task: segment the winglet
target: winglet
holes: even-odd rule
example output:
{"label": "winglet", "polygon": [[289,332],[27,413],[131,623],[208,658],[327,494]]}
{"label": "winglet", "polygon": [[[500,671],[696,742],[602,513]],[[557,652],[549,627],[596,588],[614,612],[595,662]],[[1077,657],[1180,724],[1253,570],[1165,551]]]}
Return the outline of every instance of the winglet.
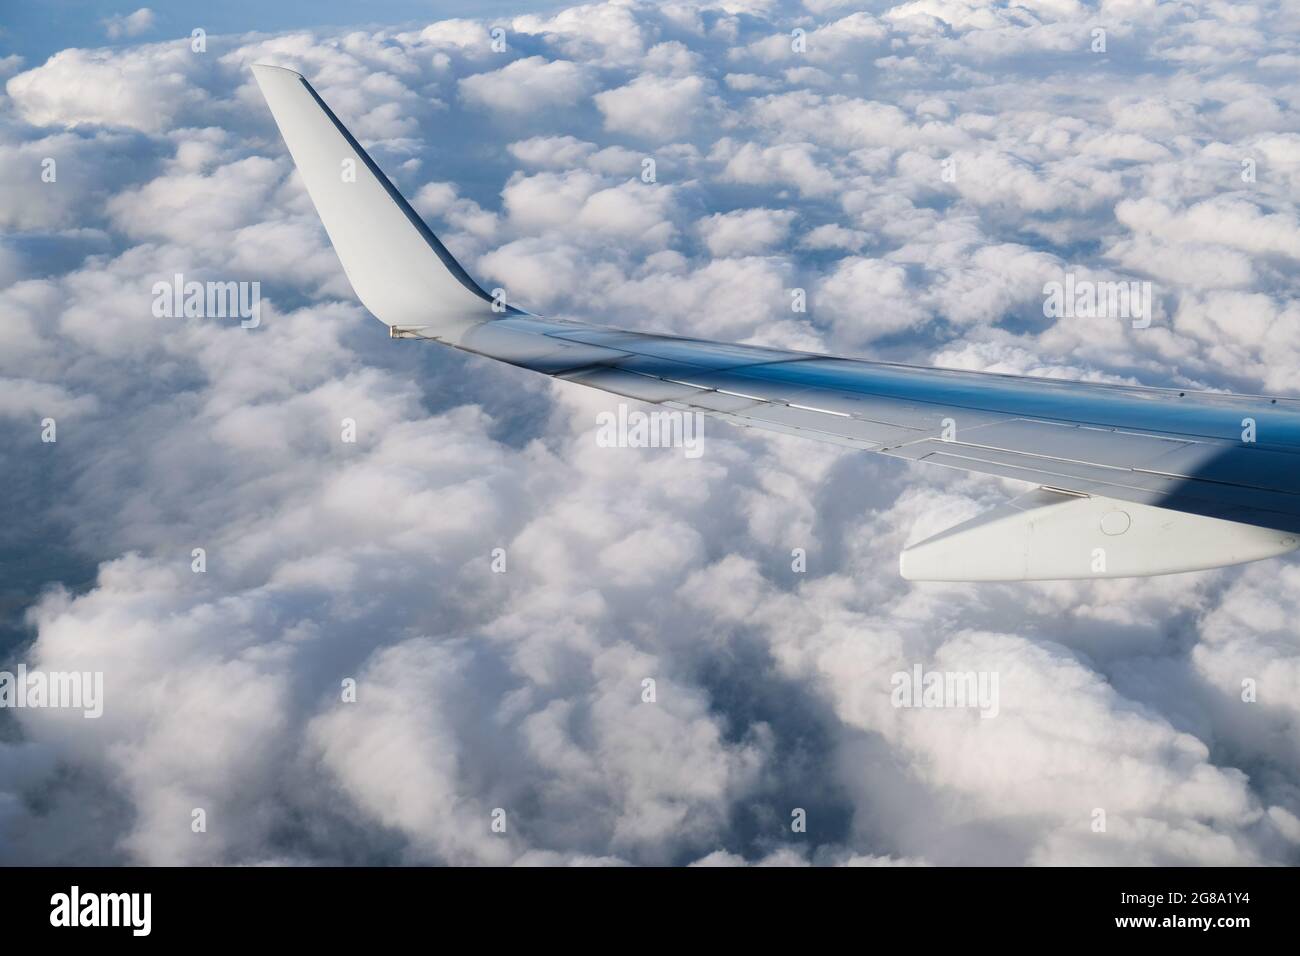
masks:
{"label": "winglet", "polygon": [[428,337],[442,338],[502,315],[492,299],[476,284],[391,183],[302,75],[288,69],[257,63],[252,71],[358,299],[381,321],[404,330],[419,330]]}

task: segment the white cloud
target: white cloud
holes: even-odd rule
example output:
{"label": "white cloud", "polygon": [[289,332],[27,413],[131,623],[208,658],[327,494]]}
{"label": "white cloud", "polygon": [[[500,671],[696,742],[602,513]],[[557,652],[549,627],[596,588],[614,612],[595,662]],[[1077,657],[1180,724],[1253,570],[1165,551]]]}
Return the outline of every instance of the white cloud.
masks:
{"label": "white cloud", "polygon": [[[749,56],[767,63],[788,63],[804,60],[817,64],[847,61],[851,62],[889,36],[887,28],[871,15],[864,12],[857,12],[816,28],[797,27],[799,33],[789,30],[754,41],[741,50],[733,50],[731,55],[734,60]],[[813,12],[819,13],[829,9],[829,5]]]}
{"label": "white cloud", "polygon": [[567,168],[583,164],[586,160],[597,148],[594,144],[567,135],[565,136],[540,136],[512,143],[508,147],[512,156],[522,164],[536,168]]}
{"label": "white cloud", "polygon": [[722,214],[715,214],[701,221],[699,227],[703,239],[708,249],[715,256],[748,255],[764,253],[785,239],[795,214],[787,210],[748,209]]}
{"label": "white cloud", "polygon": [[105,32],[110,39],[132,38],[147,32],[153,28],[155,23],[155,14],[150,8],[140,8],[129,14],[116,14],[104,20]]}
{"label": "white cloud", "polygon": [[780,84],[775,78],[748,73],[727,73],[724,78],[725,85],[734,90],[745,92],[756,91],[771,91],[779,88]]}
{"label": "white cloud", "polygon": [[840,261],[813,292],[813,308],[844,329],[844,334],[860,342],[909,329],[920,330],[932,316],[918,301],[918,290],[910,286],[904,267],[870,258],[847,258]]}
{"label": "white cloud", "polygon": [[655,30],[638,11],[624,4],[606,2],[568,8],[548,19],[533,15],[515,17],[511,24],[515,30],[539,36],[566,55],[602,66],[628,66],[642,57]]}
{"label": "white cloud", "polygon": [[584,96],[591,86],[582,67],[568,61],[549,61],[540,56],[532,56],[512,62],[496,71],[472,75],[459,81],[460,94],[470,104],[506,113],[528,114],[541,109],[570,106]]}
{"label": "white cloud", "polygon": [[737,146],[724,139],[718,143],[711,158],[725,163],[720,178],[726,181],[755,185],[791,185],[803,196],[817,196],[829,194],[835,187],[835,176],[818,162],[816,147],[806,143],[790,143],[763,148],[751,142]]}
{"label": "white cloud", "polygon": [[67,49],[55,54],[43,65],[10,78],[5,88],[23,119],[37,126],[91,124],[128,127],[156,134],[172,127],[177,118],[201,102],[205,95],[191,83],[198,72],[197,58],[184,46],[173,45],[170,49],[139,48],[125,51]]}
{"label": "white cloud", "polygon": [[857,251],[865,244],[869,237],[864,231],[845,228],[837,223],[827,223],[810,231],[800,240],[800,245],[812,249],[843,249],[849,251]]}
{"label": "white cloud", "polygon": [[598,93],[593,97],[605,120],[605,127],[612,131],[625,133],[651,140],[668,140],[685,132],[698,119],[698,111],[706,99],[706,82],[697,76],[666,78],[643,74],[624,86]]}
{"label": "white cloud", "polygon": [[1230,247],[1252,255],[1285,257],[1293,260],[1300,259],[1300,223],[1293,214],[1264,212],[1257,204],[1240,197],[1217,197],[1194,204],[1185,210],[1174,210],[1153,199],[1125,200],[1116,206],[1116,218],[1136,233],[1144,233],[1170,242],[1211,243]]}
{"label": "white cloud", "polygon": [[[0,226],[0,438],[12,452],[5,545],[51,556],[5,582],[29,616],[31,646],[7,649],[33,666],[102,668],[108,695],[101,721],[27,710],[0,743],[0,857],[4,862],[271,863],[1127,864],[1296,863],[1300,824],[1294,561],[1164,579],[981,587],[909,585],[888,572],[903,544],[989,508],[1016,489],[1008,484],[706,422],[703,458],[598,446],[595,417],[621,400],[426,344],[391,342],[356,302],[246,69],[262,60],[301,68],[473,274],[526,307],[614,326],[1054,377],[1294,391],[1300,376],[1295,74],[1265,9],[1105,4],[1120,59],[1086,60],[1094,9],[1065,0],[1026,7],[920,0],[872,17],[830,0],[807,2],[809,53],[800,60],[775,5],[729,1],[720,10],[619,1],[507,20],[508,55],[492,51],[488,20],[445,21],[405,32],[354,30],[211,38],[205,57],[178,42],[66,51],[9,79],[0,108]],[[1064,270],[1155,281],[1162,304],[1152,327],[1045,320],[1040,289]],[[264,325],[152,318],[150,288],[175,274],[263,281]],[[1000,716],[892,708],[889,675],[917,664],[1000,674]],[[783,843],[789,807],[822,801],[816,840]],[[58,445],[41,445],[36,422],[58,418]],[[209,809],[205,840],[188,830],[195,805]],[[1104,840],[1089,828],[1094,807],[1109,811]],[[357,444],[338,441],[343,417],[358,422]],[[807,549],[808,573],[790,571],[791,548]],[[509,812],[508,834],[490,832],[495,807]],[[343,678],[358,679],[357,704],[340,699]],[[506,549],[508,572],[491,573],[492,548]],[[209,570],[191,573],[191,549],[202,546]],[[58,182],[40,180],[45,157],[57,159]]]}

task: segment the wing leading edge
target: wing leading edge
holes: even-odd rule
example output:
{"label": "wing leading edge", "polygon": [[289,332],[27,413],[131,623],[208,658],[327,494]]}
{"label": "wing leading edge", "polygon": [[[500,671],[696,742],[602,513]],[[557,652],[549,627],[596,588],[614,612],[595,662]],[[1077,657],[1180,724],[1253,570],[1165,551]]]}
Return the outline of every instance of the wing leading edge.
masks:
{"label": "wing leading edge", "polygon": [[1031,482],[1041,490],[906,550],[900,566],[905,576],[921,580],[1014,580],[1130,576],[1202,569],[1283,554],[1300,543],[1300,400],[1103,385],[893,364],[615,329],[544,318],[494,304],[420,219],[303,77],[289,70],[259,65],[253,71],[342,263],[362,303],[400,338],[428,339],[554,377],[669,408],[696,411],[745,427],[782,432],[912,460]]}

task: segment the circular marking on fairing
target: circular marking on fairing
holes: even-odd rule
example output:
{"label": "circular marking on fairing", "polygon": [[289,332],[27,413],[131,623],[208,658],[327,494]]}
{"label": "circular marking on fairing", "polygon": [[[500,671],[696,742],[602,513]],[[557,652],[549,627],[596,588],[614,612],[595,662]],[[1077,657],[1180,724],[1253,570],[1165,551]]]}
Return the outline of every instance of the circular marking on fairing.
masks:
{"label": "circular marking on fairing", "polygon": [[1117,510],[1106,513],[1101,519],[1101,529],[1104,534],[1114,536],[1124,534],[1131,525],[1131,518],[1126,512]]}

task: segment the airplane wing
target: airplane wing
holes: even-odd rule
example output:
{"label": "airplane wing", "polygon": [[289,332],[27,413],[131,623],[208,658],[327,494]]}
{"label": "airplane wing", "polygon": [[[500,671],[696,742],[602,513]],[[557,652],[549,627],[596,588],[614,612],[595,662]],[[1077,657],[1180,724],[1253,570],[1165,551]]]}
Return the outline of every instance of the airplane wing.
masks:
{"label": "airplane wing", "polygon": [[1036,490],[905,550],[899,563],[904,576],[916,580],[1028,580],[1149,575],[1210,568],[1284,554],[1300,545],[1300,400],[1107,385],[894,364],[608,328],[533,315],[489,296],[470,278],[301,75],[279,67],[256,65],[254,74],[360,302],[401,338],[428,339],[544,374],[670,409],[699,412],[738,425],[776,431],[916,461],[1030,482]]}

